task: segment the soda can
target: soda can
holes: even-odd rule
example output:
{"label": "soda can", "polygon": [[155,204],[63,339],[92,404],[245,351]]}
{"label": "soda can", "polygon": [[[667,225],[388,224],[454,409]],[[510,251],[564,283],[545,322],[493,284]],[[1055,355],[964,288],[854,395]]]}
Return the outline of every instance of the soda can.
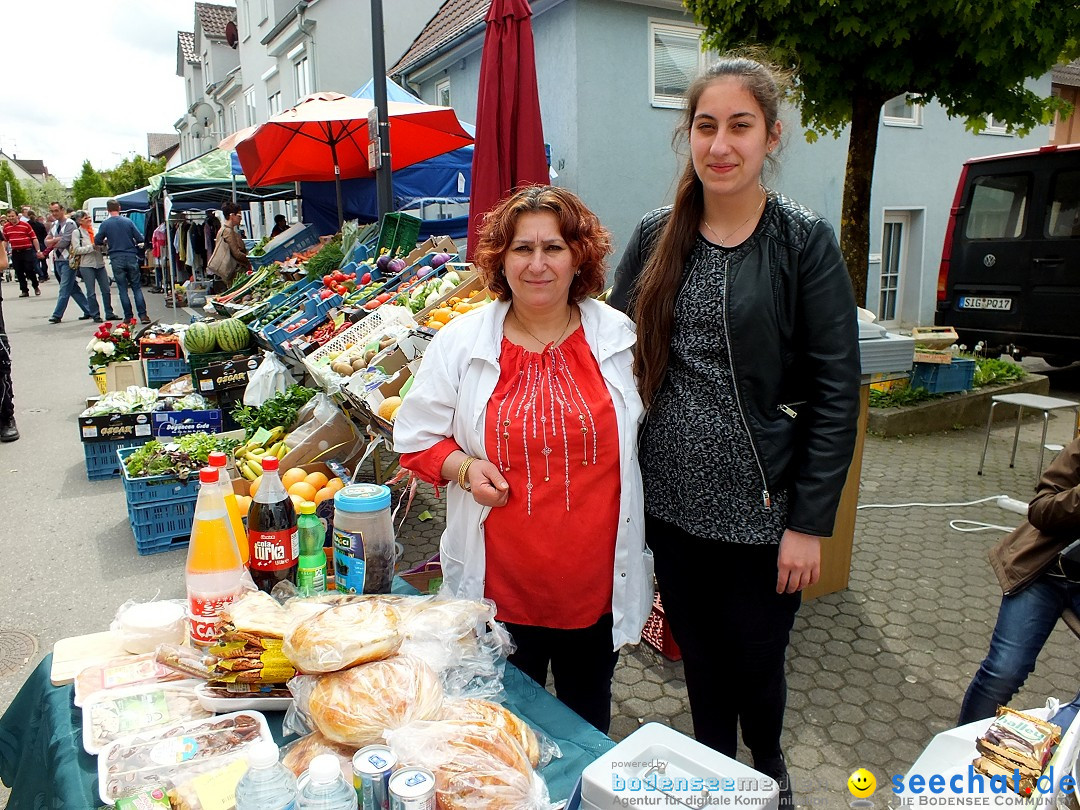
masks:
{"label": "soda can", "polygon": [[357,794],[359,810],[389,810],[390,805],[389,792],[389,779],[399,759],[387,745],[375,744],[362,748],[354,754],[352,761],[354,786]]}
{"label": "soda can", "polygon": [[433,772],[423,767],[407,767],[396,771],[389,779],[390,810],[436,810],[436,784]]}

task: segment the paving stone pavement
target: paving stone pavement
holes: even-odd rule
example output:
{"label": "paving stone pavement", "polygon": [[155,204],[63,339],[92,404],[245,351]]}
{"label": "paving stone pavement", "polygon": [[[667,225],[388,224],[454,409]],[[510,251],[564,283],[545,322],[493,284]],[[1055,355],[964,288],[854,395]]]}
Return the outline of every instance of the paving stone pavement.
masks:
{"label": "paving stone pavement", "polygon": [[[950,520],[973,520],[1012,528],[1021,518],[991,502],[973,506],[865,508],[868,504],[962,503],[1002,494],[1026,501],[1033,495],[1041,421],[1023,425],[1015,470],[1008,468],[1012,423],[993,428],[984,475],[976,476],[984,435],[982,428],[895,439],[866,438],[849,589],[804,603],[796,619],[788,659],[789,694],[783,742],[799,805],[840,810],[849,806],[846,777],[861,766],[876,774],[880,796],[891,796],[884,787],[891,776],[905,773],[936,734],[955,726],[963,693],[986,652],[1001,594],[985,553],[1004,533],[999,530],[963,533],[950,528]],[[619,741],[646,722],[656,721],[693,735],[681,663],[671,662],[644,643],[624,651],[615,674],[612,738]],[[1070,701],[1078,686],[1076,660],[1079,641],[1060,622],[1040,657],[1036,670],[1011,705],[1030,708],[1043,705],[1049,695]],[[412,566],[435,555],[443,525],[442,504],[425,485],[420,491],[399,536],[405,547],[404,565]],[[1048,437],[1063,443],[1069,434],[1068,417],[1053,416]],[[421,523],[416,517],[426,508],[434,517]]]}

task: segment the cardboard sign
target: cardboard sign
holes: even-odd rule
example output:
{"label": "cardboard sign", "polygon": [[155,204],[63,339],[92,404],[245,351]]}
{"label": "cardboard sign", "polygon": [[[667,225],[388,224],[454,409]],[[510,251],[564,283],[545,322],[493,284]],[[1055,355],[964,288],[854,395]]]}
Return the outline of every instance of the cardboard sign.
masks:
{"label": "cardboard sign", "polygon": [[174,437],[197,432],[202,432],[215,434],[222,432],[223,422],[221,409],[210,410],[188,410],[155,412],[151,413],[152,421],[152,429],[154,437]]}
{"label": "cardboard sign", "polygon": [[136,413],[134,414],[108,414],[99,416],[79,417],[80,437],[83,442],[93,442],[116,441],[152,436],[151,413]]}
{"label": "cardboard sign", "polygon": [[196,370],[196,388],[201,393],[205,393],[238,388],[245,388],[248,383],[249,376],[258,366],[260,361],[257,356],[245,359],[212,364]]}

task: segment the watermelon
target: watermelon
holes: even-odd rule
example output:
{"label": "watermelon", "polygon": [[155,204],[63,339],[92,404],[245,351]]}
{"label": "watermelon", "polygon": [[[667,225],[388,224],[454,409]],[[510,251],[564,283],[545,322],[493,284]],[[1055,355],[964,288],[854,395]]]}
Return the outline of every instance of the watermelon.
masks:
{"label": "watermelon", "polygon": [[190,354],[200,354],[212,352],[216,349],[216,340],[209,324],[203,321],[199,321],[190,325],[185,332],[184,341],[184,346]]}
{"label": "watermelon", "polygon": [[250,342],[250,335],[248,329],[244,323],[234,318],[229,318],[216,323],[213,331],[217,344],[221,351],[236,352],[247,348]]}

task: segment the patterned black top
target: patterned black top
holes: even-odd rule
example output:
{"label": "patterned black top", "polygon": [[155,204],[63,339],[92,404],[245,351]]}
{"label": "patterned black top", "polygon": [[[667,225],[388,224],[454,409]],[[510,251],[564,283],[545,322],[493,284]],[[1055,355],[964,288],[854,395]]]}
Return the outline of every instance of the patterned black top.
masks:
{"label": "patterned black top", "polygon": [[688,262],[688,276],[675,305],[675,319],[665,380],[653,402],[641,438],[640,453],[646,512],[701,538],[751,544],[779,544],[787,522],[788,491],[770,489],[771,506],[767,508],[762,500],[763,478],[736,395],[723,314],[726,270],[731,256],[743,247],[721,248],[699,236]]}

